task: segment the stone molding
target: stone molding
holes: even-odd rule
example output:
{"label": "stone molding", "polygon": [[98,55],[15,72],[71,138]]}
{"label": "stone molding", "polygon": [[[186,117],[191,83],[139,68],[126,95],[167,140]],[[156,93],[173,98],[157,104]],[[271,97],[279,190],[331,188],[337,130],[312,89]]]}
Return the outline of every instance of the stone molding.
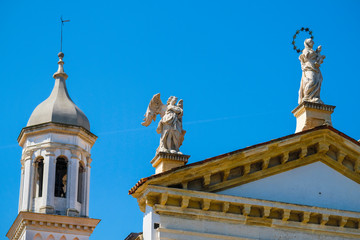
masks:
{"label": "stone molding", "polygon": [[315,109],[324,111],[333,112],[336,106],[328,105],[317,103],[310,102],[304,101],[296,107],[292,112],[294,114],[299,111],[302,107],[307,108]]}
{"label": "stone molding", "polygon": [[48,133],[50,132],[55,133],[59,133],[69,135],[79,136],[82,139],[87,142],[88,142],[92,147],[95,142],[97,138],[97,136],[92,133],[84,128],[82,127],[64,124],[49,122],[51,123],[46,123],[33,126],[26,127],[22,129],[17,140],[22,148],[24,144],[26,139],[30,136]]}
{"label": "stone molding", "polygon": [[188,236],[190,240],[191,239],[196,239],[200,237],[203,239],[207,238],[208,239],[212,239],[231,240],[255,240],[252,238],[234,237],[232,236],[215,234],[211,233],[203,233],[191,231],[187,231],[175,229],[163,228],[162,229],[161,227],[157,229],[158,233],[159,231],[160,239],[170,239],[165,236],[164,238],[163,235],[170,234],[174,234],[182,236]]}
{"label": "stone molding", "polygon": [[75,158],[80,159],[79,156],[80,155],[84,156],[84,160],[92,154],[89,153],[84,149],[76,145],[72,144],[57,143],[51,142],[45,142],[47,143],[42,143],[28,147],[24,148],[23,152],[22,159],[26,159],[29,157],[33,158],[33,154],[38,151],[46,151],[46,156],[56,156],[55,151],[60,149],[61,153],[60,155],[65,155],[65,151],[69,150],[71,154],[71,157]]}
{"label": "stone molding", "polygon": [[187,163],[190,156],[176,153],[172,153],[160,152],[156,154],[156,155],[151,161],[152,166],[156,169],[156,174],[167,171],[174,168],[185,165]]}
{"label": "stone molding", "polygon": [[97,225],[101,221],[98,219],[87,218],[77,217],[72,217],[66,216],[45,214],[28,212],[20,212],[14,222],[10,229],[6,235],[10,240],[18,240],[21,235],[25,229],[32,229],[42,231],[50,231],[54,232],[63,233],[83,235],[90,236]]}
{"label": "stone molding", "polygon": [[293,204],[264,200],[216,194],[212,193],[186,190],[182,189],[173,189],[165,187],[155,186],[149,186],[141,197],[140,201],[153,208],[156,213],[162,215],[168,215],[182,218],[203,219],[253,225],[290,229],[295,229],[303,231],[316,232],[324,234],[351,237],[360,237],[360,212],[355,212]]}
{"label": "stone molding", "polygon": [[172,160],[185,162],[185,164],[186,164],[190,156],[191,155],[176,154],[172,153],[160,152],[158,153],[157,153],[155,157],[152,159],[150,163],[153,164],[157,159],[162,158],[168,159]]}

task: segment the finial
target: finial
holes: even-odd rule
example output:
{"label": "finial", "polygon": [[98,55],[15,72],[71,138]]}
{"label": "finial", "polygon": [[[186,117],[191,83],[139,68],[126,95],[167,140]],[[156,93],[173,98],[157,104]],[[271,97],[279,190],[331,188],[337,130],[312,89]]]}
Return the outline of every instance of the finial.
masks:
{"label": "finial", "polygon": [[59,52],[58,55],[58,56],[60,60],[61,62],[64,56],[64,53],[63,52]]}
{"label": "finial", "polygon": [[53,78],[57,78],[62,77],[66,80],[68,76],[64,71],[63,64],[64,66],[64,62],[63,60],[64,54],[63,52],[59,52],[58,55],[59,59],[58,64],[58,69],[56,73],[54,73]]}

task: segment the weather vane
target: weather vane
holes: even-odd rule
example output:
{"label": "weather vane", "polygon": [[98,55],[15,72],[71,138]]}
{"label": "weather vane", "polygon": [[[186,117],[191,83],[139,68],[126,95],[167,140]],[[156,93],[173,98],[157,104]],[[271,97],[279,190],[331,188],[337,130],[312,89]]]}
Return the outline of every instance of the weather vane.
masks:
{"label": "weather vane", "polygon": [[309,34],[311,39],[313,39],[314,38],[312,34],[312,31],[308,28],[306,28],[302,27],[301,29],[296,31],[295,35],[293,37],[292,46],[293,44],[293,49],[298,53],[302,52],[302,50],[296,47],[295,42],[295,40],[297,36],[300,32],[301,31],[309,32],[307,33]]}
{"label": "weather vane", "polygon": [[62,42],[63,36],[62,38],[63,34],[63,28],[64,22],[70,22],[70,20],[63,20],[62,16],[60,19],[61,19],[61,41],[60,52],[62,52]]}

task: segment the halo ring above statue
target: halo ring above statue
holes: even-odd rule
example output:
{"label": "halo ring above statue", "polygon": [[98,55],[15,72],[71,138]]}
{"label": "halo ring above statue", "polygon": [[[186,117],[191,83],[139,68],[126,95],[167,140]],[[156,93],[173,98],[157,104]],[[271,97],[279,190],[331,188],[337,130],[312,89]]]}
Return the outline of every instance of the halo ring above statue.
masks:
{"label": "halo ring above statue", "polygon": [[312,31],[308,28],[306,28],[302,27],[301,29],[296,31],[295,35],[293,37],[292,46],[293,44],[293,49],[298,53],[302,52],[303,50],[302,48],[302,50],[297,47],[295,43],[295,40],[298,34],[302,31],[308,32],[308,35],[309,33],[311,39],[313,39],[314,38],[312,34]]}
{"label": "halo ring above statue", "polygon": [[159,147],[157,149],[156,153],[162,152],[176,154],[183,154],[178,150],[182,144],[186,131],[182,127],[183,105],[183,101],[182,99],[177,103],[178,98],[174,96],[169,97],[166,104],[163,104],[160,97],[160,93],[153,96],[148,106],[145,116],[144,121],[142,125],[148,127],[151,123],[151,122],[156,120],[157,114],[160,114],[161,119],[156,130],[158,134],[161,134]]}

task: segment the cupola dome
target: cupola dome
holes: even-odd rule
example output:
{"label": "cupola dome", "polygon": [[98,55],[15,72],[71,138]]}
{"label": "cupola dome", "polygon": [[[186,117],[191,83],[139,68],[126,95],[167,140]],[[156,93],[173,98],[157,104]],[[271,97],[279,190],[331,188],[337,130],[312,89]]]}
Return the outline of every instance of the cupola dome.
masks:
{"label": "cupola dome", "polygon": [[58,55],[59,59],[58,64],[59,65],[58,70],[53,76],[55,80],[55,84],[53,89],[49,97],[44,101],[37,106],[31,115],[29,120],[27,124],[27,127],[41,124],[50,122],[57,123],[79,126],[84,128],[90,132],[90,125],[89,121],[86,116],[75,104],[71,99],[68,93],[66,86],[66,80],[68,76],[64,71],[63,66],[64,63],[63,60],[64,55],[61,51]]}

